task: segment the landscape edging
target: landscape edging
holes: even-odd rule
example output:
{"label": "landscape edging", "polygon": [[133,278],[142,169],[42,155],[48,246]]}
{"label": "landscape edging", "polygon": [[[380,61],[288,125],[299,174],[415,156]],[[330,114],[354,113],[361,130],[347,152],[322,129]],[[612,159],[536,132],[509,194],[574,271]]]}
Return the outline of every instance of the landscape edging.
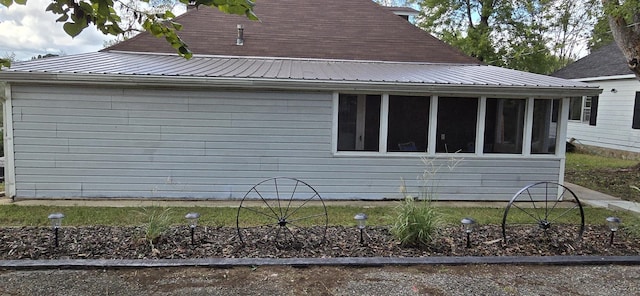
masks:
{"label": "landscape edging", "polygon": [[611,264],[626,265],[640,265],[640,256],[488,256],[484,257],[476,256],[457,257],[453,256],[443,256],[439,257],[351,257],[329,258],[212,258],[190,259],[71,259],[49,260],[0,260],[0,269],[5,270],[40,269],[98,269],[147,268],[178,267],[197,267],[226,268],[246,266],[289,266],[298,267],[321,266],[348,266],[365,267],[388,266],[435,265],[513,264],[518,265],[607,265]]}

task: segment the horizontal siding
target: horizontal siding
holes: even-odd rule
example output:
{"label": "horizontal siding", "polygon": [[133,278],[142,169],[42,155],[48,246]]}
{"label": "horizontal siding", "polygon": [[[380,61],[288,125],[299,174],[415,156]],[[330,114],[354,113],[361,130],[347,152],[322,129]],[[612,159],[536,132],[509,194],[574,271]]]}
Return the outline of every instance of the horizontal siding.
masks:
{"label": "horizontal siding", "polygon": [[[640,85],[636,79],[624,79],[626,80],[604,81],[598,81],[593,83],[600,86],[603,90],[598,102],[597,125],[591,126],[585,123],[573,122],[569,122],[567,130],[567,135],[568,139],[574,138],[581,144],[614,149],[624,150],[634,152],[640,152],[640,129],[631,129],[632,123],[633,111],[636,92],[640,91]],[[617,90],[616,94],[610,91],[615,88]]]}
{"label": "horizontal siding", "polygon": [[[367,199],[400,198],[399,189],[402,179],[406,183],[408,191],[418,195],[424,182],[417,180],[426,168],[419,157],[397,154],[390,156],[335,156],[331,154],[332,93],[254,92],[96,88],[20,87],[12,86],[17,197],[58,198],[74,197],[93,198],[123,197],[140,198],[196,198],[215,199],[242,198],[251,187],[264,179],[279,176],[298,178],[310,184],[326,199]],[[439,171],[428,184],[438,199],[457,200],[507,200],[523,186],[539,181],[558,180],[560,160],[552,158],[529,159],[521,156],[501,157],[466,156],[452,171],[447,168],[451,161],[443,156],[432,160]]]}

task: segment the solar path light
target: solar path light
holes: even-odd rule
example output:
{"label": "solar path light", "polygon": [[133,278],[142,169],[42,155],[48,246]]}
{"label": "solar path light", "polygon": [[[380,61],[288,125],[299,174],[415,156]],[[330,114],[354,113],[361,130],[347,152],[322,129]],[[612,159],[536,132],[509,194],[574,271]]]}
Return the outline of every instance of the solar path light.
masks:
{"label": "solar path light", "polygon": [[621,218],[620,220],[618,217],[607,217],[606,220],[608,226],[611,232],[610,237],[610,245],[612,245],[613,244],[614,236],[615,233],[618,229],[621,222]]}
{"label": "solar path light", "polygon": [[191,240],[191,244],[193,245],[195,244],[194,239],[194,234],[200,214],[195,212],[190,212],[185,215],[185,217],[188,223],[190,228]]}
{"label": "solar path light", "polygon": [[360,230],[360,243],[364,245],[364,241],[363,232],[366,226],[367,215],[363,213],[359,213],[355,215],[354,218],[356,220],[358,229]]}
{"label": "solar path light", "polygon": [[470,249],[470,235],[474,230],[476,222],[471,218],[466,217],[461,220],[461,224],[463,225],[464,230],[466,234],[466,247]]}
{"label": "solar path light", "polygon": [[60,226],[61,226],[62,220],[65,216],[61,213],[51,213],[48,217],[52,225],[53,231],[54,231],[55,243],[55,247],[58,247],[59,243],[58,242],[58,234]]}

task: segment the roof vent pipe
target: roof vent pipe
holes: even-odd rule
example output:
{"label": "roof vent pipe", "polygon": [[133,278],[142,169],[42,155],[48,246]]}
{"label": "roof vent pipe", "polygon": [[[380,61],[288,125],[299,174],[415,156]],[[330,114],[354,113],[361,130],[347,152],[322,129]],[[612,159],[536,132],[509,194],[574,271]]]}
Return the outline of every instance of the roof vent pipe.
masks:
{"label": "roof vent pipe", "polygon": [[244,40],[243,33],[244,29],[242,24],[238,24],[237,27],[237,36],[236,45],[242,46],[244,44]]}

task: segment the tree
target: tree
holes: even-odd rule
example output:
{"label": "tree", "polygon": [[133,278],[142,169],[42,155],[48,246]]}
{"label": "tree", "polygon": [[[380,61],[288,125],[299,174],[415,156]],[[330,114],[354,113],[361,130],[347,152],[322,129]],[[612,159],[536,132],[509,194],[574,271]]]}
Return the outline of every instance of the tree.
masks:
{"label": "tree", "polygon": [[599,18],[592,31],[591,36],[588,43],[588,49],[592,52],[604,46],[609,44],[614,41],[609,24],[608,17],[603,13]]}
{"label": "tree", "polygon": [[580,44],[588,37],[596,18],[593,13],[593,0],[576,1],[572,0],[422,0],[420,4],[422,8],[421,15],[421,26],[441,39],[488,64],[539,73],[549,73],[565,65],[576,58],[580,51]]}
{"label": "tree", "polygon": [[627,60],[629,68],[640,79],[640,0],[602,0],[604,11],[608,18],[608,22],[614,39],[616,43],[621,50]]}
{"label": "tree", "polygon": [[[127,12],[133,16],[133,22],[156,37],[165,39],[177,52],[181,57],[190,58],[192,54],[187,45],[179,36],[177,32],[183,27],[178,23],[171,21],[176,16],[169,10],[159,11],[147,10],[128,5],[132,1],[120,0],[52,0],[45,10],[60,16],[56,21],[64,23],[63,28],[68,35],[75,37],[88,27],[93,26],[106,35],[119,36],[138,29],[136,25],[126,24],[122,22],[124,14],[122,10],[117,10],[115,6],[125,7]],[[243,15],[252,20],[258,19],[253,10],[255,3],[251,0],[177,0],[186,5],[205,6],[214,7],[225,13]],[[0,4],[8,7],[14,4],[25,5],[28,0],[0,0]],[[0,62],[0,68],[10,66],[11,61],[3,58]],[[137,0],[147,4],[154,0]]]}

